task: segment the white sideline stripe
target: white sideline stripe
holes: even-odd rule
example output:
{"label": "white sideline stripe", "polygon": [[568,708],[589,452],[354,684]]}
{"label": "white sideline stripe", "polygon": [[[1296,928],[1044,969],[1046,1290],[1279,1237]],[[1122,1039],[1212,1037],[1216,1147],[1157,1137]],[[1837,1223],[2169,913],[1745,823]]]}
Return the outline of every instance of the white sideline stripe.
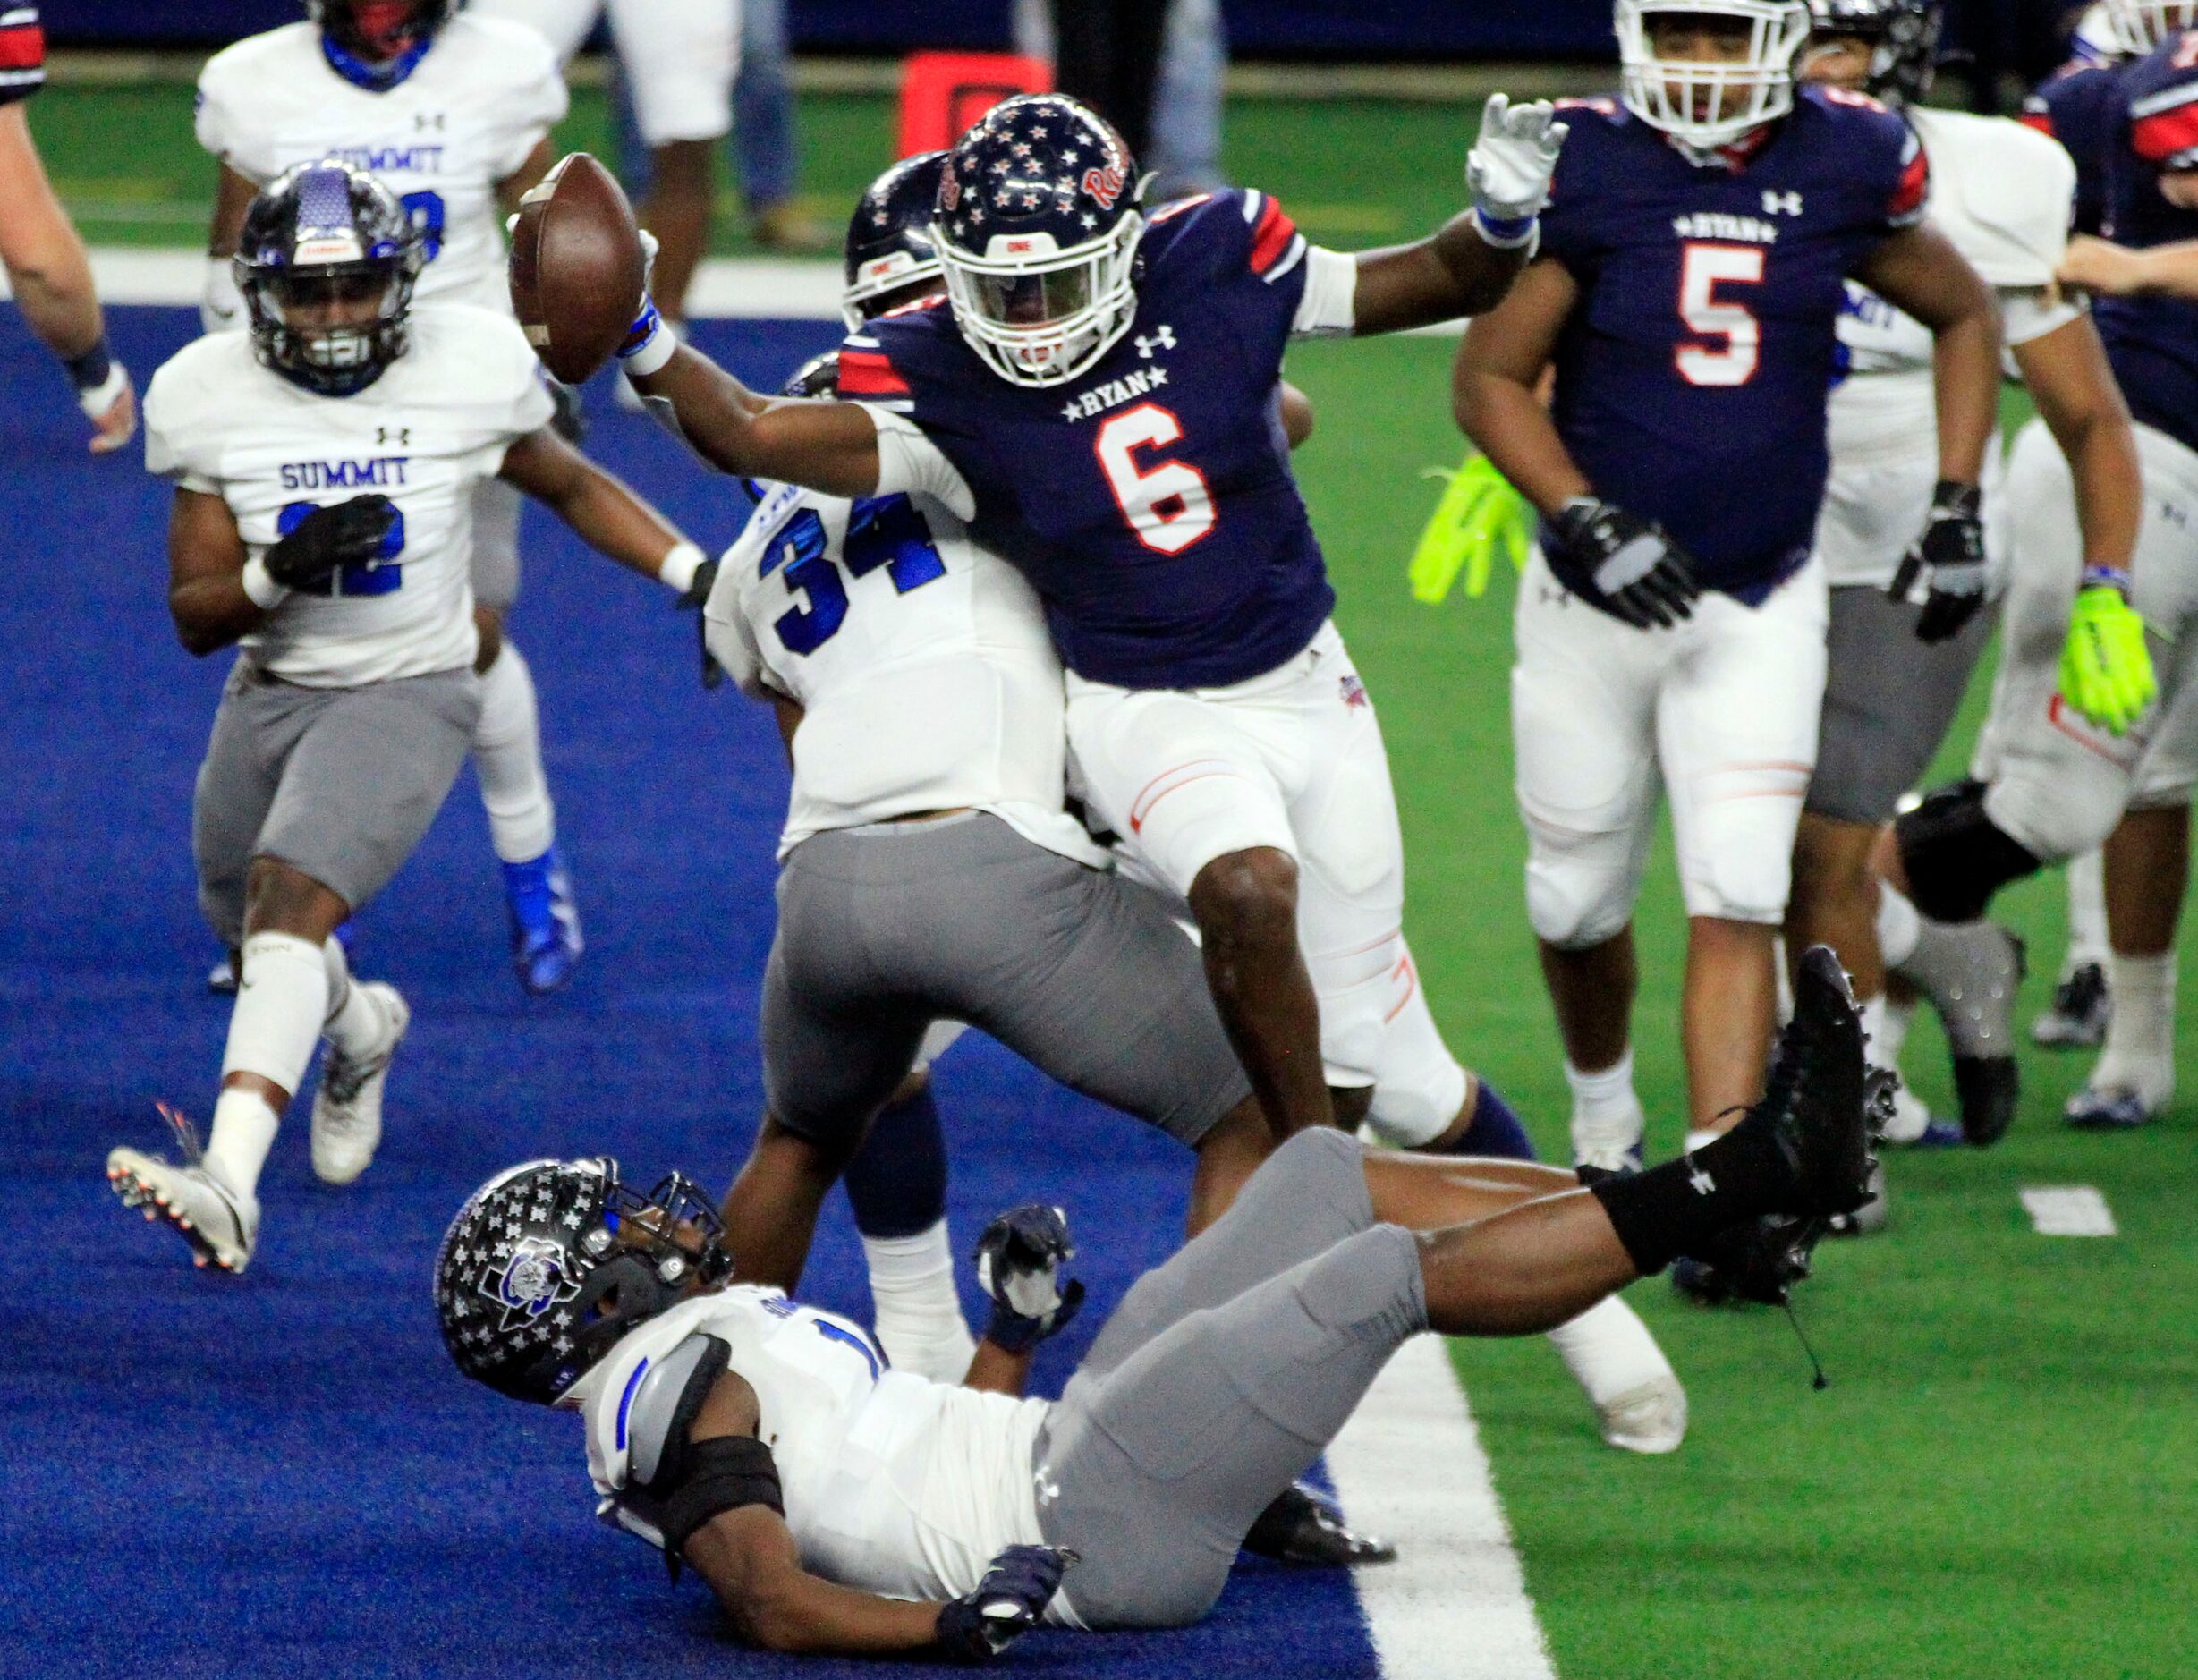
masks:
{"label": "white sideline stripe", "polygon": [[[690,315],[709,318],[838,321],[841,266],[827,260],[747,259],[714,259],[703,262],[690,293]],[[200,251],[95,246],[90,252],[96,286],[103,301],[110,304],[196,307],[202,294],[207,259]],[[0,276],[0,298],[8,295],[4,276]]]}
{"label": "white sideline stripe", "polygon": [[1556,1675],[1496,1493],[1489,1467],[1442,1337],[1422,1334],[1399,1350],[1327,1453],[1326,1462],[1350,1522],[1398,1546],[1397,1562],[1355,1571],[1354,1581],[1383,1673],[1390,1680],[1556,1680]]}
{"label": "white sideline stripe", "polygon": [[2022,1205],[2030,1216],[2036,1232],[2041,1235],[2077,1237],[2113,1237],[2119,1230],[2103,1193],[2093,1186],[2026,1186],[2019,1192]]}

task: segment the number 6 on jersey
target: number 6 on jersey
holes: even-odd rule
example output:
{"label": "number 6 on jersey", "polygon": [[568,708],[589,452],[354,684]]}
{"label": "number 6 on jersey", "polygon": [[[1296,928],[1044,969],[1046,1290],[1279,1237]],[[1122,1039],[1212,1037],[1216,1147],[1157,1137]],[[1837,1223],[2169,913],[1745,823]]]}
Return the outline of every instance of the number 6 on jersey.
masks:
{"label": "number 6 on jersey", "polygon": [[1178,555],[1207,535],[1215,524],[1215,512],[1206,480],[1194,466],[1167,459],[1141,472],[1133,452],[1175,443],[1183,437],[1182,426],[1172,411],[1146,402],[1111,418],[1098,430],[1093,448],[1115,499],[1133,531],[1146,547],[1165,555]]}

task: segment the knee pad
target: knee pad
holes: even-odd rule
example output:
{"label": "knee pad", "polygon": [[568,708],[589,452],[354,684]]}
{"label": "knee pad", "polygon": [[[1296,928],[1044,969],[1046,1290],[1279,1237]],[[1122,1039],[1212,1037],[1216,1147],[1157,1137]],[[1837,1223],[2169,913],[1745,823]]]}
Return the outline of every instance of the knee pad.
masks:
{"label": "knee pad", "polygon": [[1562,950],[1579,950],[1597,946],[1617,936],[1630,921],[1635,883],[1625,850],[1613,845],[1606,857],[1602,844],[1547,852],[1538,842],[1526,867],[1526,895],[1530,921],[1538,938]]}
{"label": "knee pad", "polygon": [[1366,1124],[1379,1141],[1393,1148],[1415,1149],[1439,1136],[1461,1113],[1468,1076],[1442,1040],[1429,1011],[1423,989],[1416,988],[1410,1001],[1388,1023],[1375,1062],[1376,1080]]}
{"label": "knee pad", "polygon": [[1970,779],[1936,790],[1895,820],[1895,833],[1916,909],[1936,921],[1964,922],[1978,920],[1999,887],[2038,870],[2041,860],[1993,823],[1984,810],[1985,785]]}

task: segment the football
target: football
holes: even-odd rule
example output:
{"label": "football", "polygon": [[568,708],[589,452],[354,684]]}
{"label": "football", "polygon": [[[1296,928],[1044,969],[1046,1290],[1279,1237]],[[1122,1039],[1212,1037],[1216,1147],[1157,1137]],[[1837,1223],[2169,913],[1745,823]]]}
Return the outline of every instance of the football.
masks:
{"label": "football", "polygon": [[568,154],[522,199],[512,232],[508,280],[514,310],[530,341],[550,372],[568,385],[583,381],[609,360],[627,334],[641,308],[645,284],[644,256],[631,205],[616,180],[589,153]]}

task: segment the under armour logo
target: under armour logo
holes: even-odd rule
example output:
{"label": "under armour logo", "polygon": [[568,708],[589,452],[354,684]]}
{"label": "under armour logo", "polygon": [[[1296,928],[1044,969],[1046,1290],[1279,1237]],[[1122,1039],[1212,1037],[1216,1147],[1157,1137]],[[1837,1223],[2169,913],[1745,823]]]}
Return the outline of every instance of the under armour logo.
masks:
{"label": "under armour logo", "polygon": [[1170,325],[1162,324],[1151,336],[1139,335],[1134,341],[1141,358],[1150,360],[1158,349],[1172,349],[1177,346]]}
{"label": "under armour logo", "polygon": [[398,428],[377,427],[377,446],[387,446],[393,444],[399,447],[409,447],[410,436],[409,428]]}
{"label": "under armour logo", "polygon": [[1799,191],[1778,191],[1766,189],[1761,195],[1764,214],[1799,216],[1803,214],[1803,198]]}
{"label": "under armour logo", "polygon": [[1693,1165],[1690,1157],[1689,1185],[1696,1194],[1706,1196],[1713,1192],[1716,1188],[1713,1178],[1697,1165]]}

